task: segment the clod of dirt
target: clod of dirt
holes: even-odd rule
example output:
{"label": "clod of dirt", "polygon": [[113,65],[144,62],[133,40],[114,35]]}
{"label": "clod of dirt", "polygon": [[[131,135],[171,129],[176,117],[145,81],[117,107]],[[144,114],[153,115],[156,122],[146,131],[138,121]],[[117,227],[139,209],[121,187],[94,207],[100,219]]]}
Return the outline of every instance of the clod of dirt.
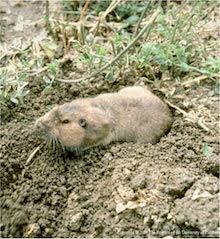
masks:
{"label": "clod of dirt", "polygon": [[220,169],[219,164],[220,166],[220,157],[219,159],[218,155],[213,155],[210,157],[205,159],[207,160],[204,163],[204,168],[207,173],[211,173],[213,175],[217,177],[219,177],[220,173],[219,171]]}
{"label": "clod of dirt", "polygon": [[174,217],[177,223],[181,228],[185,235],[183,236],[200,236],[204,237],[209,236],[215,237],[219,235],[218,227],[219,229],[219,207],[218,203],[219,197],[219,180],[215,177],[211,176],[207,176],[197,181],[189,190],[188,190],[183,198],[175,200],[175,206],[171,213]]}
{"label": "clod of dirt", "polygon": [[15,202],[11,200],[9,196],[4,198],[2,198],[0,202],[1,208],[1,237],[22,237],[23,235],[23,231],[28,222],[29,218],[28,211],[26,207]]}
{"label": "clod of dirt", "polygon": [[187,189],[190,188],[193,183],[197,178],[198,180],[198,176],[194,175],[187,169],[179,167],[176,168],[171,170],[174,170],[172,173],[166,172],[163,173],[168,176],[164,176],[166,179],[163,181],[167,183],[163,183],[162,181],[162,184],[158,185],[161,191],[173,197],[175,197],[179,198],[183,197]]}
{"label": "clod of dirt", "polygon": [[33,224],[29,224],[26,228],[24,233],[24,237],[32,237],[30,238],[36,237],[40,235],[41,231],[40,227],[38,223],[31,223]]}

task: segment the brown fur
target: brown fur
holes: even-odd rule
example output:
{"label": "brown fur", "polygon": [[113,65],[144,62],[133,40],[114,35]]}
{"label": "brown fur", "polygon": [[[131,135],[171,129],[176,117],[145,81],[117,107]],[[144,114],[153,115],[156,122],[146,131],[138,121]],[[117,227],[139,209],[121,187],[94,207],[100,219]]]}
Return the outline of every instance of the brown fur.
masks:
{"label": "brown fur", "polygon": [[[167,105],[147,89],[139,86],[125,87],[117,93],[101,94],[94,98],[88,98],[73,100],[72,102],[57,106],[36,121],[36,127],[44,130],[60,141],[62,145],[68,148],[77,148],[84,149],[98,145],[106,145],[113,141],[128,141],[148,143],[155,143],[160,139],[163,134],[169,130],[172,121],[170,111]],[[86,120],[86,126],[84,129],[79,123],[82,119]]]}

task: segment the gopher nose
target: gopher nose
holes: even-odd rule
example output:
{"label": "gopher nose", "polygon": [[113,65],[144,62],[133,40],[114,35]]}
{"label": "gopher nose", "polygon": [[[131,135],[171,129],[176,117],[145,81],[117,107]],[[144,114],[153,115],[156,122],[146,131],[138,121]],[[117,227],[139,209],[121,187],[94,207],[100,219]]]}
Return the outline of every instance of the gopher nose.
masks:
{"label": "gopher nose", "polygon": [[35,128],[38,129],[42,130],[46,130],[47,128],[46,124],[39,120],[37,120],[35,124]]}

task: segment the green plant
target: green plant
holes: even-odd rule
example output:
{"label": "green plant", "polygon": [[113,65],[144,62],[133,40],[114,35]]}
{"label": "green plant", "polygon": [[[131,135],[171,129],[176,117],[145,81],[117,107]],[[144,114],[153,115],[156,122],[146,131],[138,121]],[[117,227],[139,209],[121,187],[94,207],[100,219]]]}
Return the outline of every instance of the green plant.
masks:
{"label": "green plant", "polygon": [[[128,51],[123,52],[132,42],[140,31],[145,27],[149,19],[159,4],[152,1],[146,6],[147,1],[133,1],[119,2],[116,7],[108,13],[103,21],[99,22],[100,15],[98,14],[105,12],[111,3],[111,1],[102,1],[90,2],[83,16],[83,21],[80,21],[81,11],[85,5],[85,1],[72,1],[62,0],[63,12],[68,17],[58,21],[54,21],[48,13],[47,17],[52,29],[56,34],[56,39],[53,34],[40,42],[36,41],[25,50],[14,49],[4,52],[1,57],[0,72],[0,101],[7,105],[8,101],[18,104],[23,103],[25,96],[29,93],[28,88],[29,76],[36,80],[41,77],[44,81],[45,91],[52,88],[59,73],[62,73],[62,69],[66,68],[65,63],[62,58],[65,54],[73,56],[69,62],[74,66],[71,69],[77,68],[75,72],[84,72],[86,77],[95,73],[101,69],[103,74],[107,80],[112,79],[126,68],[132,68],[140,74],[149,75],[151,79],[156,80],[164,71],[168,71],[171,76],[179,78],[184,74],[203,75],[210,77],[218,77],[220,70],[220,59],[210,56],[207,47],[211,52],[215,52],[216,41],[209,45],[209,41],[205,42],[199,38],[199,33],[201,23],[215,7],[216,3],[207,3],[203,1],[185,2],[179,5],[174,2],[170,2],[166,4],[165,9],[161,10],[152,28],[150,28],[130,47]],[[82,27],[84,39],[80,41],[79,34]],[[116,58],[111,65],[107,64]],[[61,51],[64,55],[59,55]],[[117,58],[118,54],[121,59]],[[70,23],[67,19],[71,19]]]}
{"label": "green plant", "polygon": [[2,73],[0,77],[0,98],[1,104],[6,105],[8,101],[10,101],[16,104],[24,104],[24,98],[29,92],[30,91],[26,89],[26,87],[28,84],[27,79],[28,75],[24,73],[19,73],[14,79],[10,78],[6,71]]}
{"label": "green plant", "polygon": [[48,67],[47,75],[46,73],[43,77],[43,81],[44,79],[45,85],[44,92],[46,92],[51,89],[52,86],[56,78],[59,71],[59,62],[56,60],[55,60],[50,63],[49,63],[47,67]]}
{"label": "green plant", "polygon": [[220,74],[220,58],[215,58],[211,56],[209,56],[207,60],[204,63],[205,65],[203,69],[207,71],[211,76],[216,76],[214,75]]}

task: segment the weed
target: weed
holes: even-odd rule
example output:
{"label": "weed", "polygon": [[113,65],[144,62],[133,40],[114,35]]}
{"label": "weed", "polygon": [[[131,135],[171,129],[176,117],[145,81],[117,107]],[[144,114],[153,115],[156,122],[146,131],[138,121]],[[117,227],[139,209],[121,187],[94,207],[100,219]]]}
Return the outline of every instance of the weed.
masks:
{"label": "weed", "polygon": [[[138,22],[138,30],[143,29],[152,13],[159,6],[151,1],[146,9],[146,1],[131,1],[121,2],[111,11],[107,15],[104,22],[97,28],[97,23],[99,19],[100,13],[106,11],[112,1],[103,1],[91,2],[85,13],[82,24],[80,11],[84,8],[82,1],[72,1],[62,0],[64,19],[55,21],[47,14],[47,22],[50,21],[50,26],[53,33],[51,37],[42,42],[35,43],[25,50],[12,49],[9,55],[7,50],[1,58],[0,71],[0,103],[5,105],[9,101],[15,104],[24,103],[25,96],[28,94],[28,85],[29,77],[41,77],[44,81],[45,91],[52,88],[55,81],[59,74],[62,74],[62,65],[58,61],[67,54],[74,56],[71,61],[80,73],[85,73],[90,74],[97,71],[119,54],[131,43],[138,32],[135,32]],[[197,75],[204,74],[210,77],[217,77],[220,71],[220,63],[219,58],[210,56],[205,46],[204,41],[200,36],[200,30],[201,22],[208,16],[207,11],[215,9],[215,3],[207,3],[203,1],[195,1],[192,3],[183,3],[180,5],[172,2],[166,5],[165,10],[160,13],[151,31],[150,30],[140,39],[134,44],[132,49],[125,53],[115,65],[103,70],[106,80],[112,80],[119,72],[123,72],[124,67],[137,69],[141,74],[149,76],[150,79],[156,80],[163,72],[168,71],[173,78],[181,78],[181,76],[189,73]],[[57,59],[57,51],[63,48],[63,52]],[[146,41],[146,36],[150,33],[150,37]],[[215,44],[208,47],[212,50]],[[83,33],[79,31],[83,28]]]}
{"label": "weed", "polygon": [[18,74],[15,79],[11,79],[6,71],[5,71],[1,74],[0,79],[0,103],[3,105],[7,105],[7,102],[10,101],[16,104],[24,104],[24,98],[29,92],[30,91],[25,88],[28,84],[27,79],[28,75],[24,73],[23,72]]}
{"label": "weed", "polygon": [[220,58],[215,58],[211,56],[209,56],[207,60],[204,63],[205,65],[203,69],[209,74],[212,76],[214,76],[220,74]]}

